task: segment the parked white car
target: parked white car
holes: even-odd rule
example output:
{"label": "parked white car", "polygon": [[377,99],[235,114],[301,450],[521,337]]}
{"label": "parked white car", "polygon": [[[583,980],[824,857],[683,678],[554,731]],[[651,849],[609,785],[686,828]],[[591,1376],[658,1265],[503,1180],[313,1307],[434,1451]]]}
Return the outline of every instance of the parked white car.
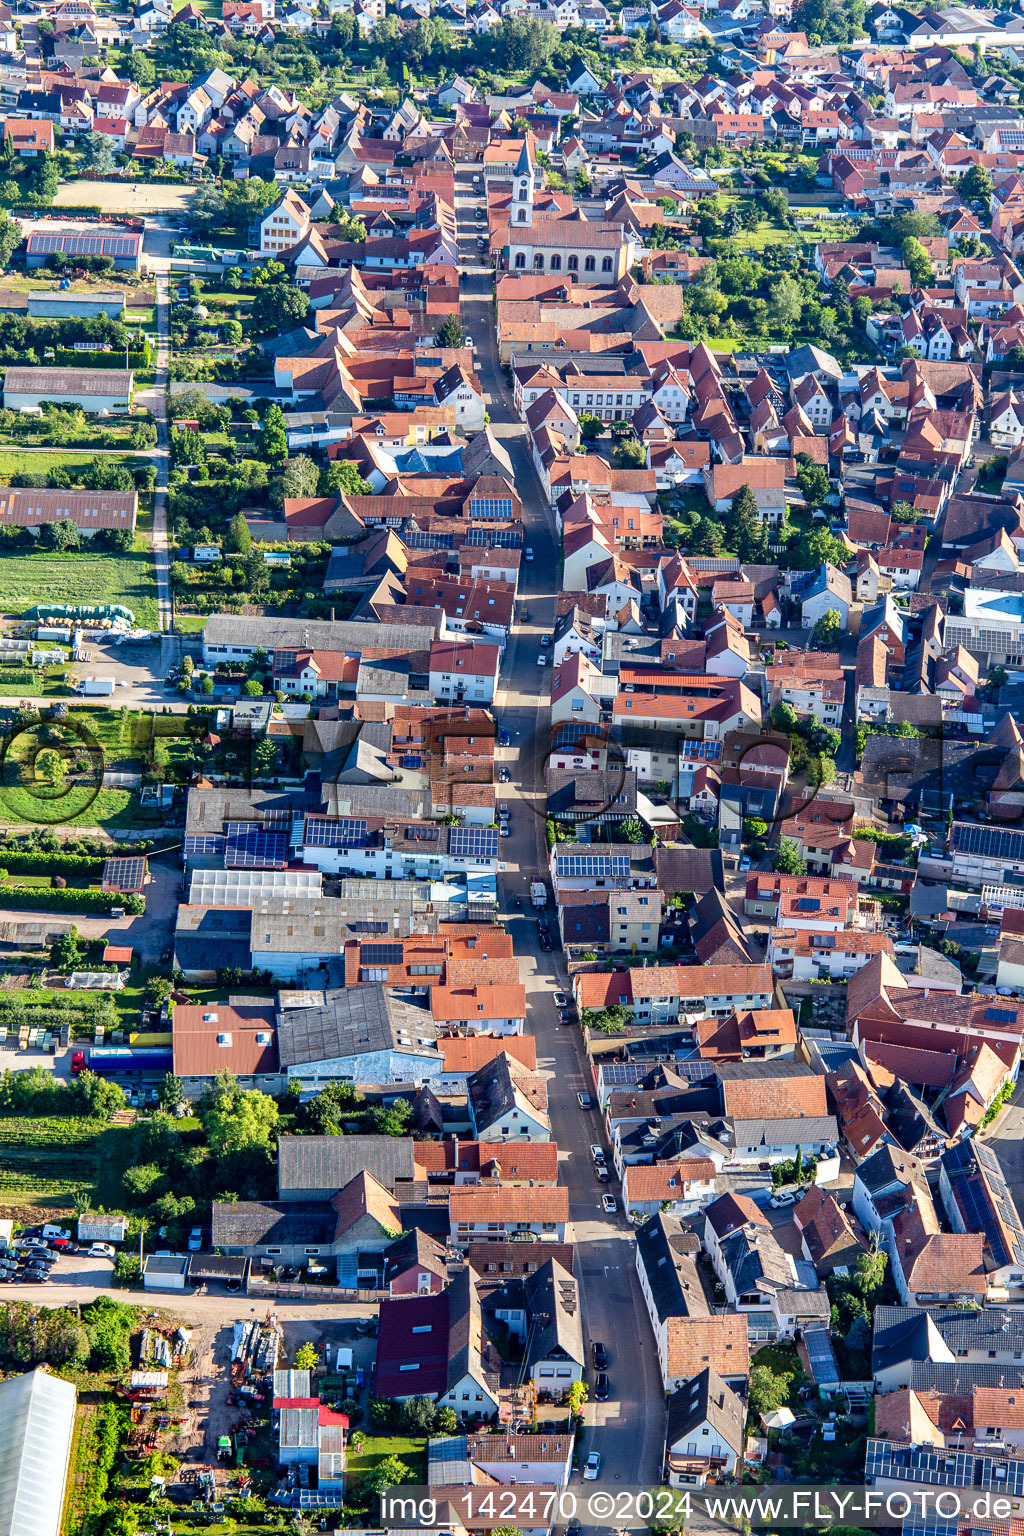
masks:
{"label": "parked white car", "polygon": [[116,1257],[115,1251],[111,1245],[100,1242],[91,1245],[87,1251],[89,1257],[100,1258],[106,1258],[113,1261]]}

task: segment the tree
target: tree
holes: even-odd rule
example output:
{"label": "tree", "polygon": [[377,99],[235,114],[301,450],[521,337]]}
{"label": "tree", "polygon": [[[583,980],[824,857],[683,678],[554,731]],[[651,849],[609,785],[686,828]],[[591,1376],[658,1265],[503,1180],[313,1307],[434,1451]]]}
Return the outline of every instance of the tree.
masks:
{"label": "tree", "polygon": [[62,792],[66,787],[66,777],[64,763],[61,753],[53,748],[47,748],[37,754],[35,761],[36,776],[55,791]]}
{"label": "tree", "polygon": [[231,518],[224,541],[224,549],[226,553],[234,553],[246,555],[250,552],[252,545],[251,533],[244,516],[240,511]]}
{"label": "tree", "polygon": [[536,75],[545,68],[560,40],[558,29],[549,23],[525,15],[504,17],[497,27],[492,28],[486,38],[486,47],[499,68],[508,72],[524,71],[529,75]]}
{"label": "tree", "polygon": [[159,1101],[162,1107],[172,1112],[178,1108],[187,1104],[187,1100],[182,1083],[172,1072],[167,1072],[159,1091]]}
{"label": "tree", "polygon": [[353,462],[345,460],[333,460],[320,475],[317,494],[322,496],[342,494],[351,496],[371,494],[371,485],[360,474],[358,468]]}
{"label": "tree", "polygon": [[274,1099],[257,1090],[242,1090],[231,1073],[220,1073],[212,1087],[206,1090],[200,1102],[200,1116],[210,1150],[218,1157],[235,1152],[268,1149],[277,1124],[279,1111]]}
{"label": "tree", "polygon": [[709,516],[701,516],[692,526],[688,542],[690,553],[696,556],[715,557],[720,555],[724,546],[721,524]]}
{"label": "tree", "polygon": [[195,192],[185,213],[185,219],[193,235],[202,238],[208,236],[225,225],[227,218],[227,207],[224,193],[215,185],[207,184],[202,186]]}
{"label": "tree", "polygon": [[227,220],[241,238],[247,239],[252,224],[278,199],[281,189],[274,181],[267,181],[257,177],[250,177],[244,180],[233,180],[228,182],[224,189]]}
{"label": "tree", "polygon": [[919,519],[919,513],[912,503],[903,500],[899,500],[890,506],[892,520],[900,524],[915,524]]}
{"label": "tree", "polygon": [[166,1178],[163,1169],[153,1163],[134,1165],[126,1169],[121,1177],[121,1182],[128,1195],[132,1197],[133,1203],[146,1205],[155,1196],[157,1188]]}
{"label": "tree", "polygon": [[335,227],[337,240],[358,243],[366,242],[368,232],[366,224],[363,219],[352,216],[345,211],[339,203],[331,211],[329,222]]}
{"label": "tree", "polygon": [[814,508],[820,506],[830,494],[830,484],[826,468],[813,460],[809,454],[802,452],[796,455],[797,472],[796,477],[798,486],[808,506]]}
{"label": "tree", "polygon": [[643,824],[637,817],[629,817],[621,825],[621,831],[624,838],[631,843],[638,844],[645,842],[645,836]]}
{"label": "tree", "polygon": [[793,26],[807,32],[809,41],[813,38],[819,44],[832,45],[845,45],[857,36],[863,35],[866,10],[865,0],[800,0],[793,10]]}
{"label": "tree", "polygon": [[274,767],[277,759],[277,748],[273,740],[264,736],[257,745],[254,754],[256,765],[263,772],[267,772]]}
{"label": "tree", "polygon": [[151,86],[156,81],[156,70],[153,61],[148,54],[134,50],[121,65],[124,74],[137,85],[144,86]]}
{"label": "tree", "polygon": [[259,289],[254,298],[252,308],[252,319],[255,329],[262,333],[283,332],[305,324],[309,311],[309,297],[300,289],[290,284],[273,284]]}
{"label": "tree", "polygon": [[978,163],[971,166],[960,179],[957,185],[957,192],[963,201],[975,201],[983,203],[987,208],[993,192],[993,181],[990,173],[984,165]]}
{"label": "tree", "polygon": [[799,284],[794,278],[783,275],[770,287],[766,313],[766,317],[772,329],[787,334],[799,323],[803,305],[803,295]]}
{"label": "tree", "polygon": [[105,173],[112,169],[114,164],[113,146],[108,135],[90,130],[82,136],[79,142],[84,168],[93,170],[99,173]]}
{"label": "tree", "polygon": [[206,463],[207,457],[205,441],[199,432],[188,428],[171,430],[171,448],[172,460],[176,466],[196,466]]}
{"label": "tree", "polygon": [[0,267],[6,268],[14,252],[20,244],[22,239],[22,233],[20,225],[5,212],[0,212]]}
{"label": "tree", "polygon": [[406,1099],[397,1099],[389,1105],[378,1105],[371,1110],[370,1117],[374,1130],[383,1135],[394,1136],[403,1136],[407,1134],[412,1114],[412,1107]]}
{"label": "tree", "polygon": [[841,568],[845,565],[849,557],[846,547],[839,539],[822,529],[814,528],[805,532],[798,541],[793,557],[795,568],[806,570],[816,569],[824,563],[829,563]]}
{"label": "tree", "polygon": [[571,1383],[566,1393],[566,1400],[570,1413],[578,1417],[582,1412],[584,1406],[589,1396],[589,1389],[587,1383],[581,1380]]}
{"label": "tree", "polygon": [[297,1370],[314,1370],[318,1364],[319,1356],[315,1345],[308,1341],[302,1344],[296,1352],[293,1362],[293,1368]]}
{"label": "tree", "polygon": [[828,609],[815,623],[812,633],[812,646],[819,650],[833,650],[839,641],[841,633],[840,615],[835,609]]}
{"label": "tree", "polygon": [[50,962],[55,968],[63,970],[73,970],[81,966],[82,954],[79,942],[79,935],[77,927],[73,925],[67,933],[59,935],[50,949]]}
{"label": "tree", "polygon": [[859,1254],[856,1267],[856,1276],[858,1287],[868,1304],[884,1284],[888,1256],[885,1250],[877,1246]]}
{"label": "tree", "polygon": [[457,315],[453,313],[447,315],[440,326],[435,337],[435,341],[438,346],[448,349],[458,349],[463,347],[465,339],[464,331]]}
{"label": "tree", "polygon": [[43,525],[40,531],[40,545],[61,553],[68,553],[79,549],[81,544],[81,533],[76,524],[69,517]]}
{"label": "tree", "polygon": [[311,459],[303,454],[286,460],[282,474],[282,487],[285,498],[309,498],[317,495],[321,468]]}
{"label": "tree", "polygon": [[786,192],[780,188],[770,187],[759,192],[757,196],[757,204],[765,213],[771,221],[784,227],[790,223],[788,197]]}
{"label": "tree", "polygon": [[583,412],[579,417],[580,436],[585,441],[591,441],[602,435],[604,428],[604,424],[600,418],[590,413]]}
{"label": "tree", "polygon": [[759,1365],[752,1370],[749,1378],[748,1400],[751,1411],[759,1416],[768,1414],[786,1405],[788,1401],[793,1381],[793,1374],[786,1372],[775,1372],[769,1365]]}
{"label": "tree", "polygon": [[612,456],[615,466],[621,468],[647,468],[647,447],[645,443],[634,437],[623,437],[617,442],[614,448]]}
{"label": "tree", "polygon": [[261,458],[272,463],[278,463],[284,460],[287,454],[287,441],[284,415],[280,405],[270,405],[265,412],[259,436],[259,449]]}
{"label": "tree", "polygon": [[792,875],[801,875],[806,873],[806,863],[800,854],[798,845],[793,839],[782,837],[780,841],[773,860],[773,867],[776,872]]}
{"label": "tree", "polygon": [[989,668],[986,684],[986,689],[990,695],[996,696],[1001,689],[1007,685],[1008,677],[1006,668],[999,663]]}
{"label": "tree", "polygon": [[772,724],[781,732],[791,735],[798,729],[799,719],[794,709],[784,701],[780,701],[771,711]]}
{"label": "tree", "polygon": [[55,157],[44,151],[37,159],[34,171],[35,186],[40,198],[47,201],[52,201],[56,194],[59,186],[59,172]]}
{"label": "tree", "polygon": [[760,524],[758,503],[754,492],[748,484],[743,484],[733,497],[728,518],[729,538],[741,561],[750,561],[763,542]]}
{"label": "tree", "polygon": [[934,269],[923,246],[917,236],[909,236],[902,241],[901,254],[904,265],[910,274],[914,287],[925,287],[934,283],[935,279]]}
{"label": "tree", "polygon": [[262,697],[264,692],[264,684],[255,679],[250,679],[242,686],[242,692],[243,696],[251,698]]}
{"label": "tree", "polygon": [[374,1495],[379,1495],[391,1487],[411,1479],[410,1469],[401,1459],[393,1454],[382,1459],[363,1479],[362,1487],[365,1492]]}
{"label": "tree", "polygon": [[312,1098],[305,1101],[301,1109],[303,1122],[314,1134],[327,1135],[338,1135],[342,1132],[343,1110],[350,1107],[356,1099],[356,1092],[352,1083],[336,1080],[326,1084],[322,1090]]}

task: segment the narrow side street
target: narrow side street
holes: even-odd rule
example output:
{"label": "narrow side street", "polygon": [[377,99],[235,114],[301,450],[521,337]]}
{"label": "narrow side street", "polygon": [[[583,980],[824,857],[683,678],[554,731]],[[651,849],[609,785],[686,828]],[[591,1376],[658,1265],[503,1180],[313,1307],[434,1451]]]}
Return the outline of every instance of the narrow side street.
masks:
{"label": "narrow side street", "polygon": [[[602,1478],[608,1483],[646,1486],[658,1482],[664,1435],[663,1396],[654,1343],[635,1270],[633,1233],[621,1213],[611,1218],[601,1210],[601,1194],[608,1190],[618,1195],[618,1184],[599,1185],[588,1148],[602,1137],[598,1116],[578,1108],[577,1090],[590,1088],[577,1025],[559,1029],[552,993],[569,985],[560,952],[543,953],[529,899],[529,881],[537,875],[549,880],[544,821],[544,769],[548,747],[550,666],[539,667],[540,636],[553,628],[560,558],[553,517],[539,482],[500,362],[495,334],[492,268],[477,252],[473,210],[482,197],[468,169],[457,173],[456,203],[462,261],[462,323],[475,345],[474,360],[485,391],[492,430],[511,457],[516,489],[523,502],[526,546],[534,556],[523,563],[516,609],[529,613],[525,622],[517,618],[505,654],[495,712],[500,725],[510,731],[513,746],[497,755],[511,768],[512,782],[507,786],[512,828],[506,872],[500,877],[504,921],[512,932],[527,988],[527,1031],[536,1035],[539,1063],[548,1076],[549,1106],[553,1133],[562,1154],[560,1177],[569,1190],[587,1343],[600,1339],[610,1350],[612,1395],[606,1403],[588,1403],[585,1414],[588,1430],[580,1457],[596,1449],[604,1459]],[[545,917],[554,930],[555,913],[550,903]]]}

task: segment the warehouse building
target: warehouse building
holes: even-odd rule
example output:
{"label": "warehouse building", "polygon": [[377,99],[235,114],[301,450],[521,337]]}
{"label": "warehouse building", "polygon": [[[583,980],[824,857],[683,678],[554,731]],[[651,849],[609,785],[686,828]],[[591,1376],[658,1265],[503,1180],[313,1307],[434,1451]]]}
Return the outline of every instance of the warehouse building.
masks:
{"label": "warehouse building", "polygon": [[109,257],[119,269],[140,271],[143,233],[128,230],[106,233],[101,232],[87,233],[71,229],[50,229],[45,227],[34,230],[28,237],[26,244],[26,263],[29,270],[42,266],[51,254],[73,259],[77,257]]}
{"label": "warehouse building", "polygon": [[45,367],[10,367],[5,376],[3,402],[5,408],[17,411],[34,411],[47,403],[78,405],[86,414],[123,413],[130,411],[135,376],[131,370]]}

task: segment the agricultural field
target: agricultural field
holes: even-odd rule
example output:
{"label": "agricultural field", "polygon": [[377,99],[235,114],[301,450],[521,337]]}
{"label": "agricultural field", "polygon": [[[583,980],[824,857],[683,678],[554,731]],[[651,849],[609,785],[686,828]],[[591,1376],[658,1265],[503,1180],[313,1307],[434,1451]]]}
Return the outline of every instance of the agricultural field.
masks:
{"label": "agricultural field", "polygon": [[26,1212],[70,1212],[76,1196],[83,1191],[90,1193],[96,1177],[98,1142],[105,1129],[94,1121],[54,1117],[21,1117],[0,1120],[0,1216],[11,1217]]}
{"label": "agricultural field", "polygon": [[0,553],[0,611],[11,614],[21,614],[40,602],[80,604],[123,604],[133,611],[137,626],[154,630],[158,628],[157,586],[151,554],[146,549],[123,554],[89,550],[60,554],[48,551],[23,551]]}

